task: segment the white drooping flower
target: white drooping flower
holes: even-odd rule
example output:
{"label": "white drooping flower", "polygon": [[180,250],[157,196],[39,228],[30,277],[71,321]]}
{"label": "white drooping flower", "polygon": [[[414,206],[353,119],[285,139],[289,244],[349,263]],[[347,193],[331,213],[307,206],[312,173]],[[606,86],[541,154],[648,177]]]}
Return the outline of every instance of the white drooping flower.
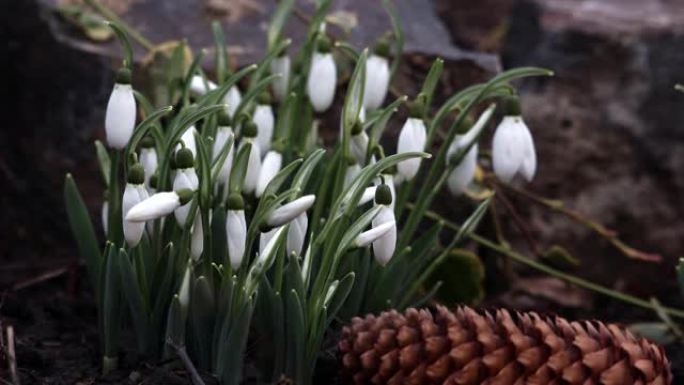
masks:
{"label": "white drooping flower", "polygon": [[182,191],[161,192],[153,195],[132,207],[125,216],[125,220],[132,222],[143,222],[160,218],[170,214],[176,209],[182,205],[192,200],[193,192],[189,190],[180,190]]}
{"label": "white drooping flower", "polygon": [[[215,162],[219,157],[222,150],[230,139],[235,137],[230,126],[219,123],[217,130],[216,137],[213,146],[212,158]],[[217,180],[220,185],[226,186],[229,181],[230,174],[232,169],[234,158],[234,144],[231,144],[224,162],[219,172]]]}
{"label": "white drooping flower", "polygon": [[108,227],[109,207],[109,203],[106,199],[102,204],[101,211],[101,218],[103,231],[106,237],[107,234],[108,236]]}
{"label": "white drooping flower", "polygon": [[202,216],[200,212],[198,211],[195,216],[195,218],[191,230],[191,243],[190,252],[191,256],[194,261],[198,261],[202,254],[204,247],[204,233],[203,229]]}
{"label": "white drooping flower", "polygon": [[207,79],[206,81],[202,76],[198,75],[194,75],[191,80],[190,91],[193,95],[198,96],[202,96],[208,92],[217,88],[217,85],[213,82]]}
{"label": "white drooping flower", "polygon": [[[194,125],[186,129],[182,135],[180,140],[184,143],[185,148],[189,149],[194,157],[196,156],[196,145],[195,136],[198,132]],[[176,147],[176,151],[180,150],[183,146],[179,143]]]}
{"label": "white drooping flower", "polygon": [[305,195],[276,209],[267,216],[266,224],[271,227],[277,227],[288,223],[303,213],[304,213],[312,206],[315,201],[315,195]]}
{"label": "white drooping flower", "polygon": [[298,256],[301,255],[304,244],[305,239],[308,226],[308,216],[306,212],[304,212],[298,216],[291,221],[289,226],[287,238],[287,254],[294,253]]}
{"label": "white drooping flower", "polygon": [[244,193],[251,194],[255,192],[261,170],[261,150],[256,140],[257,130],[256,126],[253,122],[249,121],[244,124],[243,131],[244,138],[240,145],[240,149],[249,142],[251,145],[251,149],[249,155],[244,181],[243,188]]}
{"label": "white drooping flower", "polygon": [[276,100],[282,102],[286,97],[289,84],[291,65],[290,57],[286,54],[275,58],[274,58],[270,66],[271,74],[278,74],[281,76],[275,79],[272,84],[272,89]]}
{"label": "white drooping flower", "polygon": [[385,57],[377,54],[373,54],[368,57],[366,64],[366,71],[364,91],[364,106],[370,111],[378,109],[382,104],[386,96],[389,85],[390,77],[390,72],[388,59]]}
{"label": "white drooping flower", "polygon": [[266,232],[262,232],[260,235],[259,246],[259,254],[263,256],[264,250],[265,252],[266,247],[279,229],[281,228],[277,227],[276,227]]}
{"label": "white drooping flower", "polygon": [[528,182],[532,180],[535,174],[537,165],[535,148],[532,136],[520,113],[520,108],[516,101],[511,102],[512,106],[508,106],[506,114],[496,129],[493,139],[492,148],[492,161],[494,171],[498,178],[505,182],[510,182],[518,174],[522,175]]}
{"label": "white drooping flower", "polygon": [[315,111],[319,113],[323,112],[331,106],[336,89],[337,75],[336,65],[332,54],[330,51],[330,44],[327,38],[322,38],[318,44],[318,51],[313,54],[307,81],[307,93],[310,101]]}
{"label": "white drooping flower", "polygon": [[[187,148],[183,148],[176,153],[176,165],[178,168],[173,183],[173,190],[177,191],[185,189],[196,191],[199,185],[199,180],[194,165],[194,159],[189,149]],[[174,210],[175,217],[179,226],[183,227],[187,224],[187,220],[191,206],[191,201]]]}
{"label": "white drooping flower", "polygon": [[158,165],[158,158],[156,150],[153,141],[151,146],[147,146],[147,141],[142,147],[140,151],[139,161],[142,166],[144,170],[145,176],[145,180],[144,182],[149,192],[150,186],[150,179],[155,173],[157,169]]}
{"label": "white drooping flower", "polygon": [[227,106],[226,105],[225,111],[232,119],[241,101],[241,94],[237,86],[232,86],[226,94],[224,98],[224,102]]}
{"label": "white drooping flower", "polygon": [[383,266],[387,264],[393,255],[396,247],[397,235],[396,222],[394,212],[392,205],[393,201],[391,191],[387,185],[380,185],[377,189],[375,199],[375,204],[381,206],[379,213],[372,219],[372,227],[377,228],[386,223],[396,223],[382,235],[376,238],[372,243],[373,252],[377,262]]}
{"label": "white drooping flower", "polygon": [[273,136],[274,124],[274,116],[272,108],[270,104],[258,104],[255,109],[253,117],[253,122],[256,124],[258,131],[256,140],[262,152],[262,153],[266,152],[270,149]]}
{"label": "white drooping flower", "polygon": [[383,223],[376,227],[374,227],[369,230],[365,231],[358,235],[354,242],[354,247],[364,247],[369,245],[376,240],[383,236],[391,230],[396,227],[396,223],[397,222],[393,221]]}
{"label": "white drooping flower", "polygon": [[[400,154],[410,152],[423,151],[426,143],[426,128],[423,120],[419,118],[409,117],[402,128],[398,138],[397,153]],[[399,162],[397,165],[398,172],[401,177],[402,181],[409,181],[415,177],[420,167],[421,162],[421,158],[412,158]]]}
{"label": "white drooping flower", "polygon": [[264,192],[266,188],[275,175],[279,172],[282,166],[282,154],[276,151],[269,151],[264,158],[262,162],[258,179],[255,191],[255,195],[258,199]]}
{"label": "white drooping flower", "polygon": [[138,163],[133,166],[129,169],[127,181],[124,191],[122,201],[122,221],[124,237],[129,247],[133,247],[137,246],[141,239],[144,232],[145,226],[145,222],[131,222],[126,219],[129,211],[136,205],[149,198],[149,196],[144,184],[144,171],[142,166]]}
{"label": "white drooping flower", "polygon": [[232,269],[236,270],[241,266],[244,256],[246,246],[247,228],[244,210],[244,203],[240,194],[234,194],[229,197],[227,214],[226,219],[226,232],[229,258]]}
{"label": "white drooping flower", "polygon": [[122,69],[118,72],[116,81],[108,102],[105,117],[105,125],[106,137],[109,147],[119,150],[123,150],[127,145],[134,131],[137,111],[135,98],[131,84],[131,75],[129,70]]}
{"label": "white drooping flower", "polygon": [[[454,168],[449,175],[447,181],[448,188],[453,195],[461,195],[471,183],[474,178],[477,166],[477,160],[479,148],[477,143],[475,142],[462,159]],[[447,152],[447,164],[454,162],[454,157],[466,148],[469,144],[477,139],[494,111],[494,104],[482,113],[474,125],[468,130],[466,134],[456,136],[454,140],[450,145]]]}

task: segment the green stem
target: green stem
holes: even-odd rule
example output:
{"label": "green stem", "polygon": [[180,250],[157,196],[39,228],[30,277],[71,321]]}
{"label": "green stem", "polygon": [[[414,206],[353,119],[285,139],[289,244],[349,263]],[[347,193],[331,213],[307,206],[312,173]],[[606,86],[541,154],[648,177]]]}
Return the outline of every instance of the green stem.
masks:
{"label": "green stem", "polygon": [[86,3],[106,18],[116,22],[139,44],[149,51],[154,50],[154,45],[135,29],[118,17],[118,15],[106,7],[97,0],[85,0]]}
{"label": "green stem", "polygon": [[[534,260],[515,251],[491,241],[474,233],[469,233],[468,237],[477,243],[507,256],[513,260],[537,270],[558,278],[575,285],[639,307],[655,311],[658,309],[649,301],[602,286],[576,276],[560,271]],[[456,231],[460,229],[459,225],[444,218],[435,212],[429,210],[425,212],[425,216],[433,220],[442,221],[446,227]],[[668,307],[661,307],[661,310],[672,316],[684,319],[684,310]],[[413,209],[413,205],[408,205],[409,209]]]}

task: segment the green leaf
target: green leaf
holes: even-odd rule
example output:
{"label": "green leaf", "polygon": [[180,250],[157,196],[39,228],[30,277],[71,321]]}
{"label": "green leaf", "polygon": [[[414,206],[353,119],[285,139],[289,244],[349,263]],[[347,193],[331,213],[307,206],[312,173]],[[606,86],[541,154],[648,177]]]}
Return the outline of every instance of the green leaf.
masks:
{"label": "green leaf", "polygon": [[684,258],[680,258],[678,264],[676,268],[677,275],[677,279],[682,297],[684,297]]}
{"label": "green leaf", "polygon": [[274,176],[266,187],[262,195],[263,196],[267,196],[271,194],[277,194],[282,185],[283,185],[291,173],[303,162],[302,159],[297,159],[292,162],[282,169]]}
{"label": "green leaf", "polygon": [[283,0],[278,2],[278,5],[271,20],[267,33],[267,48],[270,52],[276,43],[281,37],[283,29],[295,5],[295,0]]}
{"label": "green leaf", "polygon": [[574,256],[565,248],[559,245],[552,245],[549,249],[545,251],[541,258],[544,263],[558,269],[563,269],[574,268],[580,266],[581,261]]}
{"label": "green leaf", "polygon": [[120,258],[123,253],[116,249],[116,247],[110,247],[104,268],[103,285],[103,305],[104,351],[104,357],[114,358],[118,356],[119,342],[119,335],[121,323],[121,297]]}
{"label": "green leaf", "polygon": [[252,264],[245,282],[245,291],[247,296],[251,296],[255,291],[261,279],[266,271],[271,267],[280,247],[286,239],[286,237],[288,226],[283,226],[277,230],[267,245],[263,253],[256,258]]}
{"label": "green leaf", "polygon": [[64,196],[67,214],[71,229],[77,242],[80,256],[85,260],[91,284],[96,290],[100,286],[98,277],[102,259],[98,242],[89,214],[74,180],[70,173],[65,176]]}
{"label": "green leaf", "polygon": [[222,27],[220,22],[216,20],[212,22],[212,29],[214,40],[215,62],[215,67],[217,82],[220,86],[226,79],[226,75],[228,72],[228,55],[227,53],[225,39]]}
{"label": "green leaf", "polygon": [[382,0],[383,7],[384,7],[390,18],[395,42],[394,57],[390,71],[391,75],[391,83],[395,76],[398,69],[403,54],[404,36],[400,21],[398,15],[394,6],[390,0]]}
{"label": "green leaf", "polygon": [[209,368],[211,361],[212,337],[212,332],[214,325],[214,315],[216,311],[216,304],[213,289],[207,278],[203,276],[201,276],[195,280],[194,287],[192,291],[192,300],[190,304],[190,312],[192,328],[197,346],[196,358],[201,368]]}
{"label": "green leaf", "polygon": [[183,103],[188,106],[189,100],[191,81],[193,77],[200,69],[201,64],[204,57],[205,51],[201,50],[199,54],[195,56],[187,72],[183,81],[182,96]]}
{"label": "green leaf", "polygon": [[[182,308],[178,294],[175,294],[172,299],[168,311],[166,329],[166,336],[165,340],[167,343],[171,343],[179,347],[185,347],[185,321],[182,314]],[[165,346],[165,358],[167,359],[174,356],[173,351],[169,346]]]}
{"label": "green leaf", "polygon": [[351,134],[352,129],[354,124],[358,121],[360,112],[363,104],[363,99],[365,83],[366,67],[366,62],[368,54],[368,50],[366,49],[361,54],[356,62],[355,68],[350,80],[342,111],[342,121],[344,136],[348,138]]}
{"label": "green leaf", "polygon": [[270,75],[260,80],[249,89],[243,96],[238,107],[235,112],[234,116],[239,117],[243,111],[247,110],[251,107],[252,103],[258,96],[262,94],[267,87],[276,79],[280,77],[279,73],[278,74]]}
{"label": "green leaf", "polygon": [[246,175],[250,152],[252,147],[252,143],[246,142],[240,146],[232,168],[231,170],[229,187],[231,193],[239,193],[243,190],[244,180]]}
{"label": "green leaf", "polygon": [[399,106],[407,100],[407,96],[405,95],[398,98],[384,109],[380,111],[378,116],[373,123],[369,133],[369,140],[366,157],[366,164],[368,164],[375,146],[379,144],[388,122],[392,115],[397,111]]}
{"label": "green leaf", "polygon": [[131,138],[126,148],[126,160],[130,159],[130,155],[135,152],[137,148],[139,143],[145,136],[150,128],[156,124],[162,117],[173,111],[173,106],[166,106],[159,109],[148,116],[141,123],[137,125]]}
{"label": "green leaf", "polygon": [[420,94],[424,95],[426,99],[426,107],[425,112],[429,111],[434,95],[435,90],[443,70],[443,66],[444,62],[441,58],[437,58],[433,63],[427,75],[422,87]]}
{"label": "green leaf", "polygon": [[340,280],[330,301],[326,306],[328,310],[327,315],[328,318],[326,322],[326,326],[330,324],[332,320],[336,317],[337,313],[345,302],[351,291],[354,285],[355,277],[355,272],[349,272]]}
{"label": "green leaf", "polygon": [[455,237],[455,242],[460,242],[471,234],[477,227],[486,213],[493,198],[493,195],[481,202],[472,214],[466,219],[457,233]]}
{"label": "green leaf", "polygon": [[[277,46],[270,49],[266,56],[259,62],[258,67],[252,76],[250,80],[250,84],[248,88],[250,91],[258,85],[260,80],[262,80],[265,74],[267,74],[270,70],[270,66],[271,62],[293,42],[289,39],[285,39],[278,42]],[[275,80],[279,76],[275,76],[271,81]],[[259,92],[256,96],[260,96]]]}
{"label": "green leaf", "polygon": [[130,310],[131,316],[137,339],[139,351],[142,355],[149,353],[150,323],[148,310],[144,302],[142,293],[134,269],[126,252],[122,249],[119,254],[121,273],[121,286]]}
{"label": "green leaf", "polygon": [[303,383],[305,370],[305,356],[306,326],[302,304],[294,288],[288,294],[286,308],[286,327],[288,352],[287,361],[288,374],[295,380],[295,383]]}
{"label": "green leaf", "polygon": [[108,152],[102,142],[96,139],[95,143],[96,151],[98,162],[103,180],[106,187],[108,187],[109,183],[111,164]]}
{"label": "green leaf", "polygon": [[295,176],[291,185],[292,188],[302,192],[304,191],[304,188],[315,168],[324,156],[326,151],[323,149],[318,149],[310,154],[306,159],[301,167]]}
{"label": "green leaf", "polygon": [[359,59],[359,54],[355,48],[350,44],[346,42],[342,41],[337,41],[339,42],[335,42],[335,47],[337,48],[355,62]]}
{"label": "green leaf", "polygon": [[208,152],[208,147],[201,135],[197,134],[196,133],[195,138],[197,153],[197,168],[199,171],[199,185],[198,189],[199,197],[199,202],[200,208],[203,218],[208,218],[211,203],[212,187],[213,185],[211,169],[211,163]]}
{"label": "green leaf", "polygon": [[[294,253],[288,254],[287,279],[288,288],[296,291],[299,298],[305,298],[306,292],[305,288],[298,256],[294,255]],[[286,293],[290,290],[285,290]]]}
{"label": "green leaf", "polygon": [[458,304],[464,304],[473,305],[479,303],[484,297],[484,288],[483,284],[485,276],[485,269],[479,257],[473,253],[469,251],[461,249],[454,249],[448,253],[447,257],[435,268],[426,283],[428,285],[433,285],[440,281],[443,283],[436,293],[436,298],[441,302],[452,307]]}
{"label": "green leaf", "polygon": [[249,331],[250,322],[254,307],[253,300],[249,299],[239,314],[231,328],[230,333],[226,341],[221,345],[223,353],[219,361],[221,365],[220,370],[218,373],[223,385],[239,385],[242,375],[242,369],[244,353],[247,342]]}

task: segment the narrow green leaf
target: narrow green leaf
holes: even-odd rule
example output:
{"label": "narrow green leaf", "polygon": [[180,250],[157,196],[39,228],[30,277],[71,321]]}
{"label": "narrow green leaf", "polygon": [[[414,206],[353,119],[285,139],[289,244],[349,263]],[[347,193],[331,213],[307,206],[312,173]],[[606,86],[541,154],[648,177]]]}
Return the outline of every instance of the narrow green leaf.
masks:
{"label": "narrow green leaf", "polygon": [[[285,39],[278,42],[276,46],[269,50],[266,56],[259,62],[258,67],[252,76],[250,80],[250,84],[248,88],[250,91],[256,87],[266,74],[270,72],[270,68],[271,62],[283,52],[292,42],[290,39]],[[257,96],[261,94],[258,92]]]}
{"label": "narrow green leaf", "polygon": [[444,62],[441,58],[437,58],[433,63],[428,73],[424,82],[420,93],[424,95],[426,99],[426,107],[425,112],[429,111],[434,95],[435,90],[443,70],[443,66]]}
{"label": "narrow green leaf", "polygon": [[342,115],[343,135],[348,138],[351,134],[352,129],[354,124],[358,121],[360,112],[363,104],[363,97],[365,84],[366,66],[366,62],[368,54],[368,50],[366,48],[361,54],[356,62],[355,68],[350,80],[342,111]]}
{"label": "narrow green leaf", "polygon": [[249,155],[251,150],[252,144],[247,142],[240,146],[231,171],[229,184],[231,193],[240,193],[243,187],[247,169],[249,159]]}
{"label": "narrow green leaf", "polygon": [[228,69],[227,63],[228,59],[224,34],[221,24],[218,20],[212,21],[212,30],[214,39],[215,67],[216,75],[218,84],[222,84],[226,80],[226,76]]}
{"label": "narrow green leaf", "polygon": [[106,21],[107,25],[112,28],[116,35],[122,47],[123,52],[124,56],[123,63],[123,67],[130,69],[132,69],[134,56],[133,55],[133,50],[128,36],[125,29],[120,25],[116,22],[112,21]]}
{"label": "narrow green leaf", "polygon": [[276,195],[281,187],[285,182],[290,175],[303,161],[302,159],[296,159],[289,164],[283,168],[274,176],[266,187],[262,196],[267,196],[271,194]]}
{"label": "narrow green leaf", "polygon": [[196,360],[201,368],[208,369],[211,363],[212,335],[212,331],[214,327],[214,315],[216,312],[216,304],[213,289],[207,278],[203,276],[201,276],[195,280],[194,287],[192,291],[192,300],[190,304],[190,312],[193,335],[198,347]]}
{"label": "narrow green leaf", "polygon": [[124,250],[120,250],[119,256],[121,272],[121,286],[129,308],[138,343],[139,352],[143,354],[147,354],[149,348],[150,328],[148,310],[145,305],[142,292],[140,288],[136,274],[128,256]]}
{"label": "narrow green leaf", "polygon": [[[167,316],[165,340],[167,343],[171,343],[179,347],[185,347],[185,321],[182,312],[182,308],[178,294],[175,294],[172,299],[169,307]],[[175,356],[173,349],[167,345],[165,347],[165,358],[167,359]]]}
{"label": "narrow green leaf", "polygon": [[328,310],[327,315],[326,328],[336,316],[338,312],[348,297],[351,291],[354,284],[355,278],[355,272],[349,272],[340,280],[335,291],[333,296],[330,301],[330,303],[326,306]]}
{"label": "narrow green leaf", "polygon": [[102,257],[97,239],[89,214],[74,180],[70,173],[65,176],[64,194],[65,204],[69,222],[73,234],[76,239],[80,255],[85,261],[91,283],[96,290],[99,286],[99,273]]}
{"label": "narrow green leaf", "polygon": [[145,118],[141,123],[137,125],[131,138],[126,148],[126,160],[130,159],[130,155],[135,152],[137,148],[139,143],[145,136],[150,128],[154,126],[162,117],[173,111],[173,106],[166,106],[159,109],[154,112]]}
{"label": "narrow green leaf", "polygon": [[294,379],[296,383],[304,383],[304,367],[307,363],[305,361],[305,346],[306,326],[302,304],[295,290],[288,292],[286,310],[286,321],[287,343],[288,349],[287,362],[288,374]]}
{"label": "narrow green leaf", "polygon": [[403,52],[404,40],[404,36],[400,21],[396,10],[391,0],[382,0],[383,7],[384,7],[390,18],[395,42],[394,57],[392,63],[390,73],[391,73],[390,84],[394,78],[399,67]]}
{"label": "narrow green leaf", "polygon": [[276,79],[280,77],[279,73],[265,77],[261,79],[248,90],[243,96],[238,107],[235,112],[234,116],[239,117],[243,111],[248,111],[251,107],[255,99],[264,92],[265,89]]}
{"label": "narrow green leaf", "polygon": [[472,233],[477,227],[481,221],[487,211],[492,200],[493,196],[491,196],[478,205],[478,206],[475,210],[466,220],[461,227],[457,233],[455,237],[455,242],[460,242]]}
{"label": "narrow green leaf", "polygon": [[227,339],[222,346],[226,346],[224,357],[221,361],[223,367],[220,373],[220,377],[223,385],[239,385],[242,375],[243,358],[249,332],[249,326],[254,307],[253,300],[249,299],[236,319],[234,324]]}
{"label": "narrow green leaf", "polygon": [[318,149],[310,154],[306,159],[301,167],[295,176],[291,185],[292,188],[296,189],[301,192],[303,192],[304,188],[315,168],[318,164],[323,158],[325,154],[325,149]]}
{"label": "narrow green leaf", "polygon": [[278,2],[278,5],[271,19],[267,33],[267,48],[270,52],[276,43],[281,39],[283,29],[295,5],[295,0],[283,0]]}
{"label": "narrow green leaf", "polygon": [[109,155],[105,147],[100,140],[96,140],[95,143],[97,157],[100,168],[101,174],[106,188],[109,186],[109,182],[110,174],[109,176],[111,165]]}
{"label": "narrow green leaf", "polygon": [[103,315],[104,337],[104,357],[117,358],[119,346],[119,335],[121,323],[121,293],[120,286],[121,282],[120,275],[120,260],[121,252],[114,247],[110,247],[105,270],[103,286]]}

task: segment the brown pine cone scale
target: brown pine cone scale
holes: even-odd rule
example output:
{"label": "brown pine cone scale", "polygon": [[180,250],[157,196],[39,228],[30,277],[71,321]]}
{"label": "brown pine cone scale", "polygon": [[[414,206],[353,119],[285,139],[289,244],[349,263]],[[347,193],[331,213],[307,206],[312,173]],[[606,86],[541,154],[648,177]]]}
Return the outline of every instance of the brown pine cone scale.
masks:
{"label": "brown pine cone scale", "polygon": [[672,382],[670,364],[661,347],[642,338],[638,338],[620,326],[593,321],[570,322],[560,317],[543,317],[535,313],[511,313],[505,310],[480,313],[468,307],[461,307],[452,312],[443,307],[438,307],[434,314],[427,310],[408,309],[404,314],[393,311],[384,312],[378,316],[369,315],[364,318],[354,318],[349,326],[344,326],[338,347],[343,374],[353,384],[424,385],[510,385],[648,385],[666,385]]}

